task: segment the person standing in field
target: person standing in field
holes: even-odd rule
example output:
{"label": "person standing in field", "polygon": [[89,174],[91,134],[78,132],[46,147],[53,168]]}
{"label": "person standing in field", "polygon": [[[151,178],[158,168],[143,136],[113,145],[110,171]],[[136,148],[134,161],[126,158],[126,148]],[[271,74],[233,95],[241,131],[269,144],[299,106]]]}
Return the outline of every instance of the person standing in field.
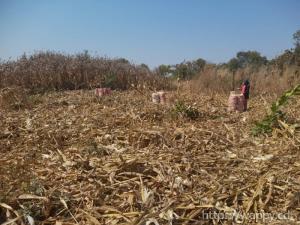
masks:
{"label": "person standing in field", "polygon": [[247,103],[249,98],[250,92],[250,83],[248,79],[244,81],[241,87],[241,91],[244,97],[244,111],[248,110],[247,109]]}

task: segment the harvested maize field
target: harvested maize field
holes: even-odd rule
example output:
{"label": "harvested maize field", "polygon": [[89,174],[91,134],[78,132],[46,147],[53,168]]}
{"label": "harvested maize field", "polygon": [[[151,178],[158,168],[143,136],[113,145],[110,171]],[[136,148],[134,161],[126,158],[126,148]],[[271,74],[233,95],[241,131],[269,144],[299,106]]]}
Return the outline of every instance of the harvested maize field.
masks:
{"label": "harvested maize field", "polygon": [[[251,98],[249,104],[249,111],[242,113],[227,113],[228,96],[186,93],[176,96],[176,92],[166,94],[173,97],[173,101],[165,104],[155,104],[151,102],[151,92],[142,93],[134,90],[121,92],[114,91],[108,96],[97,98],[92,91],[76,91],[56,92],[28,97],[28,104],[0,109],[0,224],[94,224],[162,225],[167,224],[296,224],[300,217],[300,133],[297,126],[290,126],[283,122],[280,128],[274,129],[272,135],[256,137],[250,134],[256,120],[262,120],[271,104],[271,97],[259,96]],[[294,123],[299,123],[299,114],[300,101],[292,100],[285,112]],[[180,104],[174,103],[176,98],[180,100]]]}

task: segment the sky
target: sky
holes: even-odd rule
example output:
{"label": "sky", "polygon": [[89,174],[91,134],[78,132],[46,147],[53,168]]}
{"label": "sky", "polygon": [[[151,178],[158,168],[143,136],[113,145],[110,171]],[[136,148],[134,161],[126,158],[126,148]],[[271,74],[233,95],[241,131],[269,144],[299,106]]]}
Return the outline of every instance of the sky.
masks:
{"label": "sky", "polygon": [[280,54],[285,50],[293,47],[292,35],[295,31],[300,29],[300,0],[294,0],[47,0],[0,0],[0,60],[15,59],[25,53],[30,55],[37,51],[48,50],[71,54],[87,50],[93,55],[125,58],[135,64],[146,63],[152,68],[161,64],[175,64],[187,60],[202,58],[210,62],[217,63],[225,62],[236,55],[237,51],[256,50],[270,59]]}

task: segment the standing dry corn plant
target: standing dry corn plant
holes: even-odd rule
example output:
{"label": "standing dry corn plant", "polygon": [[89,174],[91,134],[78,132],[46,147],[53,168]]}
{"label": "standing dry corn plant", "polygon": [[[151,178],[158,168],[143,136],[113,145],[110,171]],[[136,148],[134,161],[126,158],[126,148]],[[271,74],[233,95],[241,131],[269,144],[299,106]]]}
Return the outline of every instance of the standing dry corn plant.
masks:
{"label": "standing dry corn plant", "polygon": [[35,92],[43,92],[51,90],[70,90],[85,89],[99,87],[111,87],[112,89],[127,90],[133,85],[156,87],[152,89],[163,89],[168,87],[168,79],[158,76],[148,69],[140,65],[135,65],[124,59],[112,59],[89,55],[87,51],[82,53],[74,55],[65,55],[60,53],[50,52],[41,52],[28,56],[24,55],[16,61],[12,61],[0,62],[0,88],[15,86],[19,86]]}

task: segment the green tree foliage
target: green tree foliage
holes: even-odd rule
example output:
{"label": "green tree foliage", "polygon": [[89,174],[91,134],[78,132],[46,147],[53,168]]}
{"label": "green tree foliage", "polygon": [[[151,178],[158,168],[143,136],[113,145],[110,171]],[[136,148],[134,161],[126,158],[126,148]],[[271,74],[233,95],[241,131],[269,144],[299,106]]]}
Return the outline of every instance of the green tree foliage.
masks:
{"label": "green tree foliage", "polygon": [[205,65],[206,65],[206,61],[204,59],[200,58],[196,60],[195,59],[194,63],[196,66],[198,70],[200,70],[204,69]]}
{"label": "green tree foliage", "polygon": [[228,69],[232,72],[235,73],[240,67],[239,62],[237,58],[232,58],[227,64]]}
{"label": "green tree foliage", "polygon": [[284,70],[283,69],[285,65],[289,65],[294,63],[294,52],[290,50],[285,50],[285,52],[274,59],[270,61],[271,66],[272,65],[276,65],[280,70]]}
{"label": "green tree foliage", "polygon": [[229,70],[233,72],[240,68],[245,68],[243,67],[250,66],[259,67],[259,66],[267,64],[268,62],[267,58],[261,55],[259,52],[255,51],[241,51],[237,53],[236,57],[231,59],[227,64]]}
{"label": "green tree foliage", "polygon": [[238,52],[236,56],[237,59],[239,64],[239,67],[243,68],[247,66],[250,66],[259,67],[259,66],[267,64],[268,61],[266,57],[262,56],[261,55],[259,52],[255,51],[240,51],[242,52]]}
{"label": "green tree foliage", "polygon": [[237,53],[236,57],[231,59],[227,64],[227,68],[232,72],[232,90],[236,89],[235,88],[235,74],[238,69],[247,67],[248,66],[257,69],[261,66],[267,64],[268,62],[267,58],[262,56],[261,55],[259,52],[255,51],[242,51]]}
{"label": "green tree foliage", "polygon": [[300,67],[300,30],[299,30],[295,32],[293,36],[295,47],[294,54],[294,58],[295,64],[299,65]]}
{"label": "green tree foliage", "polygon": [[293,38],[295,42],[294,43],[296,47],[299,46],[300,46],[300,30],[296,31],[293,35]]}
{"label": "green tree foliage", "polygon": [[170,67],[172,66],[163,64],[161,65],[156,69],[157,73],[161,76],[165,76],[164,77],[168,76],[170,72]]}
{"label": "green tree foliage", "polygon": [[142,68],[148,71],[150,71],[150,70],[148,66],[149,65],[147,65],[143,63],[139,66]]}
{"label": "green tree foliage", "polygon": [[268,61],[266,57],[262,56],[261,55],[259,52],[255,51],[242,51],[237,53],[236,57],[231,59],[227,64],[227,66],[231,72],[235,72],[236,70],[240,68],[244,68],[247,66],[251,66],[257,68],[268,63]]}
{"label": "green tree foliage", "polygon": [[206,64],[206,61],[203,59],[199,58],[199,59],[192,61],[183,62],[179,64],[173,65],[160,65],[156,70],[159,75],[164,76],[170,76],[182,79],[183,80],[188,80],[194,77],[195,75],[200,73],[204,68]]}
{"label": "green tree foliage", "polygon": [[118,62],[124,64],[130,64],[130,63],[127,59],[123,58],[121,58],[117,59]]}
{"label": "green tree foliage", "polygon": [[176,67],[175,72],[174,70],[175,76],[175,77],[179,78],[183,80],[185,80],[189,79],[192,75],[191,76],[191,71],[189,70],[189,66],[185,63],[180,63],[182,64],[177,64]]}

